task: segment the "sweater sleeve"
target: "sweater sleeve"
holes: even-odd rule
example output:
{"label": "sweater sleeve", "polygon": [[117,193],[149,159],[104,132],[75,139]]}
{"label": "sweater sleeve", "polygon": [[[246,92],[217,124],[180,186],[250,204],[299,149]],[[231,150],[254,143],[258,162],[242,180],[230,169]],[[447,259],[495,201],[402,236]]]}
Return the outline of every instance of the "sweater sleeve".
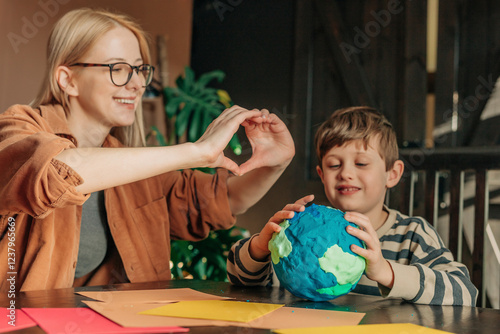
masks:
{"label": "sweater sleeve", "polygon": [[242,239],[237,242],[232,246],[227,258],[227,275],[230,282],[234,285],[261,286],[265,286],[271,283],[273,275],[273,268],[269,259],[266,261],[256,261],[250,256],[248,247],[251,241],[257,234],[250,238]]}
{"label": "sweater sleeve", "polygon": [[414,226],[413,231],[407,231],[401,240],[399,253],[408,258],[408,264],[397,261],[390,261],[394,274],[394,285],[392,289],[380,287],[383,297],[398,297],[414,303],[436,305],[456,305],[475,306],[478,292],[476,288],[471,282],[467,268],[464,264],[454,261],[452,254],[444,245],[440,237],[433,227],[423,219],[417,218],[409,218],[407,226]]}
{"label": "sweater sleeve", "polygon": [[10,215],[21,212],[26,213],[36,218],[42,218],[48,215],[53,209],[68,205],[81,204],[89,197],[76,191],[75,187],[83,182],[80,176],[67,165],[53,158],[64,150],[76,146],[69,140],[55,135],[43,118],[27,106],[14,106],[0,116],[0,167],[0,215]]}
{"label": "sweater sleeve", "polygon": [[228,171],[223,169],[218,169],[214,175],[198,171],[186,170],[175,172],[167,173],[167,178],[164,186],[166,190],[168,207],[171,225],[170,228],[170,235],[175,239],[196,241],[206,238],[211,230],[227,229],[233,226],[235,222],[235,218],[231,211],[228,196],[227,185]]}

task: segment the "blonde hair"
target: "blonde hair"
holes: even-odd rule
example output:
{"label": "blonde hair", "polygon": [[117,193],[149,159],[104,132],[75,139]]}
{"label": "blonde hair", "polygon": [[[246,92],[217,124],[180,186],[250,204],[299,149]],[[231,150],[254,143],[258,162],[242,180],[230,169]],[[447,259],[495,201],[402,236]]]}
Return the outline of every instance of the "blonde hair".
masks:
{"label": "blonde hair", "polygon": [[336,110],[318,129],[315,136],[315,143],[316,151],[320,168],[322,165],[322,160],[325,155],[332,147],[341,146],[347,142],[355,140],[362,140],[365,150],[373,137],[380,142],[379,149],[379,153],[386,163],[386,170],[392,168],[399,156],[396,134],[391,124],[383,114],[370,107],[361,106],[359,107],[352,107]]}
{"label": "blonde hair", "polygon": [[[104,10],[98,10],[87,8],[83,8],[68,12],[56,23],[50,35],[47,47],[47,67],[44,80],[38,94],[30,105],[35,108],[47,104],[60,104],[68,112],[69,99],[67,94],[60,88],[55,76],[56,69],[60,66],[76,63],[87,54],[100,37],[117,26],[121,26],[130,30],[138,39],[141,55],[144,63],[151,64],[151,59],[148,42],[149,38],[139,25],[129,16]],[[131,126],[114,128],[111,133],[128,146],[145,146],[145,142],[142,107],[139,103],[135,116],[135,121]]]}

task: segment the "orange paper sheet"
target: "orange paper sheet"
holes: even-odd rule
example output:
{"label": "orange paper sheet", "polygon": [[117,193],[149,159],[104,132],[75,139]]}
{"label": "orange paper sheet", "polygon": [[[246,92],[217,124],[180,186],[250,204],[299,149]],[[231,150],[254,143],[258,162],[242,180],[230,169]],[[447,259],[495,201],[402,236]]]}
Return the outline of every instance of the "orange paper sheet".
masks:
{"label": "orange paper sheet", "polygon": [[180,301],[195,300],[218,300],[229,299],[226,297],[221,297],[201,292],[188,288],[179,288],[177,289],[163,289],[141,290],[104,291],[81,291],[77,293],[80,295],[107,303],[149,303],[161,303],[163,304]]}
{"label": "orange paper sheet", "polygon": [[311,323],[318,327],[347,326],[357,325],[361,321],[365,314],[366,313],[352,312],[336,311],[290,307],[283,307],[250,323],[251,327],[255,328],[270,329],[300,328],[311,327]]}
{"label": "orange paper sheet", "polygon": [[[190,289],[161,289],[159,290],[144,290],[114,291],[104,294],[100,292],[78,292],[82,295],[99,300],[106,300],[105,302],[95,301],[83,301],[88,306],[105,317],[125,327],[150,327],[173,326],[187,327],[208,326],[235,326],[235,321],[227,321],[204,319],[184,318],[139,314],[138,313],[159,307],[159,303],[167,304],[175,301],[198,300],[224,300],[225,298],[203,293]],[[309,327],[313,324],[319,327],[358,325],[365,313],[335,311],[286,307],[280,307],[272,312],[246,323],[236,323],[240,327],[260,328],[264,329]]]}
{"label": "orange paper sheet", "polygon": [[318,327],[300,328],[282,329],[272,331],[278,334],[306,334],[310,333],[321,334],[329,334],[333,333],[346,334],[371,334],[375,333],[394,334],[399,334],[403,333],[408,334],[435,334],[450,333],[443,331],[429,328],[412,324],[376,324],[372,325],[345,326],[329,327]]}
{"label": "orange paper sheet", "polygon": [[[238,323],[237,326],[242,327],[259,328],[264,329],[309,327],[313,324],[319,327],[357,325],[362,319],[365,313],[353,312],[334,311],[287,307],[282,307],[274,311],[247,323]],[[119,304],[84,301],[88,306],[109,319],[125,327],[144,327],[175,326],[186,327],[209,326],[235,326],[234,322],[214,320],[171,317],[137,314],[158,306],[156,303],[141,303],[133,305],[129,304]]]}
{"label": "orange paper sheet", "polygon": [[142,312],[138,314],[186,318],[217,320],[240,322],[250,322],[283,306],[278,304],[272,304],[234,301],[208,300],[202,301],[182,301],[166,305]]}

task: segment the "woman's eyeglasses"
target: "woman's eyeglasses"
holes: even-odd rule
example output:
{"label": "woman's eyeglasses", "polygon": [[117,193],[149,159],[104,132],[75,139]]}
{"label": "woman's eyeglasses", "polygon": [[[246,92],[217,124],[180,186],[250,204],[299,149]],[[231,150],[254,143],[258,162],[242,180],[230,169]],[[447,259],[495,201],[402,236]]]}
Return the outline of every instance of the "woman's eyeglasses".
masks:
{"label": "woman's eyeglasses", "polygon": [[142,87],[145,87],[150,84],[153,78],[154,67],[148,64],[144,64],[137,66],[133,66],[127,63],[123,62],[117,62],[119,63],[107,64],[83,63],[75,63],[68,66],[98,67],[107,67],[109,68],[111,80],[113,84],[119,87],[124,86],[131,80],[134,71],[136,72],[142,84]]}

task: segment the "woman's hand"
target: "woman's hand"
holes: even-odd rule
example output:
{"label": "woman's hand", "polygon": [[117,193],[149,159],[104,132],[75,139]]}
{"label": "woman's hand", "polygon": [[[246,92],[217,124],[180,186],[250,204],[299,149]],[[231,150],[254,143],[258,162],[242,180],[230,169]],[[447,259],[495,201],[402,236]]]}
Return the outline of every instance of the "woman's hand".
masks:
{"label": "woman's hand", "polygon": [[223,152],[232,137],[241,125],[249,126],[249,124],[260,124],[264,122],[265,113],[256,109],[250,110],[237,106],[234,106],[227,109],[211,123],[203,135],[195,144],[198,145],[201,156],[202,167],[212,167],[210,168],[220,167],[225,168],[237,175],[242,174],[239,166],[233,161],[225,156]]}
{"label": "woman's hand", "polygon": [[263,115],[259,122],[249,119],[241,124],[245,127],[246,134],[252,147],[252,154],[251,158],[240,166],[240,170],[242,174],[261,167],[278,167],[285,168],[291,161],[295,153],[294,143],[291,135],[287,127],[279,117],[274,114],[270,114],[268,110],[262,109]]}

